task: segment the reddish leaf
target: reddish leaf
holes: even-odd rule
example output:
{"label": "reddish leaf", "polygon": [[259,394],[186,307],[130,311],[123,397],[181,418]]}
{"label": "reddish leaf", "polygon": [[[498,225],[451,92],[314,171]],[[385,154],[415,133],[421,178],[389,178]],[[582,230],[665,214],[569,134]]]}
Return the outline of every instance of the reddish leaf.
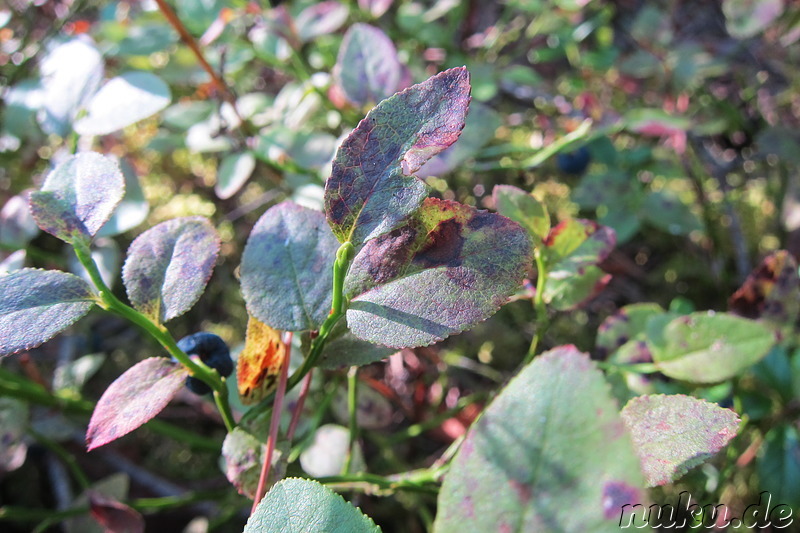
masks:
{"label": "reddish leaf", "polygon": [[788,251],[779,250],[766,257],[762,262],[748,277],[743,284],[731,297],[729,301],[729,306],[732,312],[747,318],[762,318],[784,324],[793,324],[800,310],[800,301],[799,297],[800,280],[797,263]]}
{"label": "reddish leaf", "polygon": [[139,427],[157,415],[179,391],[189,373],[185,367],[166,358],[155,357],[141,361],[129,369],[110,385],[97,403],[89,424],[86,437],[87,447],[89,451],[119,438]]}
{"label": "reddish leaf", "polygon": [[140,513],[128,506],[123,504],[118,501],[97,492],[89,492],[90,511],[93,518],[104,528],[107,533],[144,533],[144,519]]}

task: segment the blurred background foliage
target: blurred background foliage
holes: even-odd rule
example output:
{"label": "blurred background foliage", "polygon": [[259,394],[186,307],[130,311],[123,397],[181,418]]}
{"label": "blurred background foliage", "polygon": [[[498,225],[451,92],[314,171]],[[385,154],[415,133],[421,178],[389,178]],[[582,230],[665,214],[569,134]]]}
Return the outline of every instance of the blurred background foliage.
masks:
{"label": "blurred background foliage", "polygon": [[[131,240],[146,227],[176,216],[209,216],[223,236],[222,255],[209,288],[196,307],[172,326],[176,337],[200,330],[215,332],[235,347],[242,342],[247,318],[236,277],[247,234],[265,208],[286,198],[317,208],[336,146],[378,100],[448,67],[467,65],[472,76],[473,106],[460,143],[420,171],[435,195],[491,210],[494,185],[517,185],[544,202],[555,220],[580,216],[614,228],[618,247],[600,266],[614,277],[603,291],[573,309],[552,314],[543,349],[570,342],[600,359],[607,354],[594,345],[599,323],[628,303],[651,302],[681,314],[696,309],[727,310],[728,300],[763,257],[781,248],[800,256],[800,77],[800,6],[791,0],[729,0],[710,2],[675,0],[508,0],[495,2],[439,0],[284,1],[278,6],[240,0],[176,0],[168,2],[187,32],[182,38],[156,1],[8,0],[0,15],[0,271],[29,266],[67,270],[77,268],[57,240],[34,229],[18,196],[39,185],[50,168],[75,150],[95,150],[117,156],[129,176],[125,206],[96,253],[119,290],[119,263]],[[193,517],[204,517],[190,527],[238,532],[246,502],[227,488],[215,455],[224,433],[211,406],[187,394],[162,414],[170,427],[149,426],[106,451],[84,454],[81,435],[91,404],[124,368],[157,352],[157,346],[117,319],[98,313],[44,347],[3,361],[0,370],[44,385],[42,396],[19,403],[2,394],[4,435],[14,434],[0,457],[0,504],[46,509],[27,524],[12,523],[10,532],[57,523],[71,496],[115,472],[125,472],[113,489],[144,511],[154,530],[182,530]],[[465,431],[491,393],[516,370],[536,329],[534,313],[525,293],[484,324],[435,346],[403,352],[362,372],[376,421],[364,431],[364,455],[371,472],[390,473],[428,465]],[[733,407],[746,422],[740,435],[720,457],[652,495],[654,501],[673,501],[685,489],[701,502],[754,503],[762,489],[800,510],[800,444],[798,434],[800,359],[793,320],[785,343],[743,375],[719,385],[703,388],[654,378],[651,391],[688,393]],[[423,531],[436,509],[433,495],[401,493],[397,498],[357,495],[358,504],[387,531]],[[311,442],[314,428],[328,422],[347,423],[339,408],[344,374],[332,371],[309,400],[310,423],[296,453]],[[378,48],[384,84],[366,90],[350,78],[368,47]],[[137,84],[147,95],[142,101],[104,87],[132,72],[153,74]],[[81,119],[92,112],[108,120],[111,131],[93,131]],[[211,78],[189,43],[195,45],[224,85]],[[67,531],[88,531],[75,518]]]}

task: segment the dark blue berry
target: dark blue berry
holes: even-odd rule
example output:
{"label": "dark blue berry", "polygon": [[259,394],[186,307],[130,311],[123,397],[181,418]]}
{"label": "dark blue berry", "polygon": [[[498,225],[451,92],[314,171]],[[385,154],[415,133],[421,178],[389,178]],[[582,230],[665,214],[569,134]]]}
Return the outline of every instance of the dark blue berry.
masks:
{"label": "dark blue berry", "polygon": [[591,157],[589,150],[584,146],[572,152],[561,153],[557,154],[557,165],[560,170],[568,174],[577,175],[583,174],[590,163]]}
{"label": "dark blue berry", "polygon": [[[216,370],[223,377],[229,376],[233,371],[233,364],[228,347],[221,338],[213,334],[205,332],[200,332],[182,338],[176,345],[189,356],[197,356],[206,365]],[[212,390],[207,384],[196,378],[189,376],[186,380],[186,387],[195,394],[202,395],[209,394]]]}

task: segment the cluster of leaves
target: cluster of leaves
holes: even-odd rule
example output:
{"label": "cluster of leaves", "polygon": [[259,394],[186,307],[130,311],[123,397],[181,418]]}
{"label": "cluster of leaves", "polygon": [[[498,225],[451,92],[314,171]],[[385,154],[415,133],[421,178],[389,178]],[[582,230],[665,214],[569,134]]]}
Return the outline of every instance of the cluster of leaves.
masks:
{"label": "cluster of leaves", "polygon": [[[799,190],[790,181],[798,156],[793,98],[797,9],[774,0],[725,0],[721,8],[666,1],[628,11],[605,1],[507,1],[501,4],[375,0],[282,3],[273,9],[239,1],[159,0],[152,4],[65,2],[62,9],[19,2],[0,10],[2,93],[0,190],[10,192],[0,215],[0,349],[0,367],[1,473],[21,469],[33,439],[66,462],[84,495],[60,502],[69,512],[45,518],[39,527],[89,510],[95,522],[113,531],[142,528],[141,510],[205,499],[199,491],[178,502],[131,500],[113,477],[93,487],[70,452],[69,432],[47,429],[30,403],[58,409],[60,426],[88,425],[85,442],[92,451],[142,426],[222,457],[222,470],[239,492],[252,499],[278,480],[251,516],[244,531],[376,531],[376,524],[330,489],[342,491],[387,530],[424,526],[443,533],[474,523],[479,530],[616,530],[624,505],[668,501],[687,488],[698,502],[722,502],[736,513],[767,489],[779,502],[800,508],[795,401],[800,380],[797,334],[800,282],[793,246]],[[87,333],[112,322],[96,306],[138,326],[143,343],[105,343],[122,368],[100,353],[52,363],[71,337],[37,348],[63,330]],[[183,392],[210,392],[226,430],[225,442],[153,419],[175,399],[207,413],[208,404]],[[191,338],[176,343],[171,333],[211,329],[235,345],[236,374],[227,355],[208,357]],[[242,520],[230,520],[243,501],[215,495],[222,511],[212,526],[241,530]],[[41,513],[0,506],[0,520],[42,520]],[[120,247],[146,219],[151,227],[131,240],[122,272]],[[90,392],[90,378],[106,370],[101,390]],[[42,230],[75,251],[70,260]],[[36,375],[54,365],[52,388]],[[95,527],[72,517],[68,530]],[[754,271],[749,262],[756,252],[765,259]],[[129,306],[113,285],[121,277]],[[289,412],[281,421],[284,382]]]}

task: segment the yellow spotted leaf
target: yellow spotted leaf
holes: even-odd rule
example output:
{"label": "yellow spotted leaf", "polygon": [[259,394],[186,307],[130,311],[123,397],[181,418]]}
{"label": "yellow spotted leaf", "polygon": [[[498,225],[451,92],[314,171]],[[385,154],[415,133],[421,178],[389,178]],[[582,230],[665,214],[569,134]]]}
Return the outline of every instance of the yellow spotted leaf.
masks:
{"label": "yellow spotted leaf", "polygon": [[237,371],[238,390],[242,403],[249,405],[258,403],[276,387],[282,364],[286,357],[286,347],[282,341],[280,332],[251,316],[248,321],[245,346],[238,358]]}

